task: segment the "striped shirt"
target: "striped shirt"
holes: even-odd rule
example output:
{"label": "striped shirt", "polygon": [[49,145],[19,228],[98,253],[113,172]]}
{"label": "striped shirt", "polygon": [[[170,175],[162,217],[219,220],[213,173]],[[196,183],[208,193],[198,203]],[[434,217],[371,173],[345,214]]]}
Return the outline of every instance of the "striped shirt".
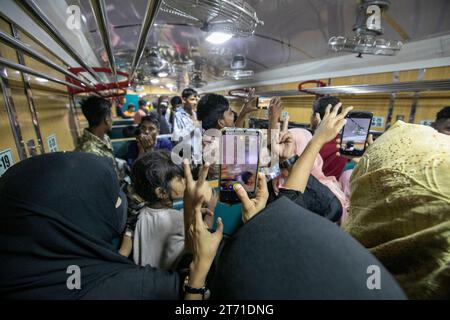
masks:
{"label": "striped shirt", "polygon": [[174,125],[172,139],[174,141],[179,141],[180,139],[190,135],[194,131],[195,127],[194,123],[191,117],[184,109],[185,108],[179,108],[176,112],[174,116]]}

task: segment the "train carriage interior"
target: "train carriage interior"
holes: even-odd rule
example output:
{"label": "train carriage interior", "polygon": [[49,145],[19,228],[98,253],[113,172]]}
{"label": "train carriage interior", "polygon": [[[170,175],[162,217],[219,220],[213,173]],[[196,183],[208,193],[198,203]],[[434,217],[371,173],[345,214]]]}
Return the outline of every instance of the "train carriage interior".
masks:
{"label": "train carriage interior", "polygon": [[0,259],[0,296],[7,299],[206,300],[450,299],[450,0],[0,0]]}

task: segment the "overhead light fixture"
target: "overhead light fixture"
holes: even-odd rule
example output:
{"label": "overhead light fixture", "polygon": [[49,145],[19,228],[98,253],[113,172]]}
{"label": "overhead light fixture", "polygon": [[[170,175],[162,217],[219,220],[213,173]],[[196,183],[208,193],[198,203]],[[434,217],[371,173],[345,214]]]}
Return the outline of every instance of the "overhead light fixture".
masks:
{"label": "overhead light fixture", "polygon": [[160,80],[156,78],[154,78],[150,80],[151,84],[154,84],[155,85],[160,83]]}
{"label": "overhead light fixture", "polygon": [[175,85],[171,83],[167,83],[169,84],[166,84],[166,86],[168,89],[172,89],[176,86]]}
{"label": "overhead light fixture", "polygon": [[38,82],[45,83],[49,82],[47,79],[36,77],[36,79]]}
{"label": "overhead light fixture", "polygon": [[224,43],[230,40],[233,36],[232,34],[223,32],[212,32],[206,37],[206,41],[213,44],[219,45]]}
{"label": "overhead light fixture", "polygon": [[383,30],[381,26],[381,16],[383,11],[387,11],[391,3],[390,0],[362,0],[359,6],[355,25],[352,30],[356,33],[353,37],[335,36],[329,39],[329,45],[332,50],[336,51],[346,51],[358,53],[358,57],[362,57],[362,54],[385,55],[396,55],[401,49],[404,44],[400,41],[390,40],[379,38],[377,37],[383,34]]}
{"label": "overhead light fixture", "polygon": [[168,77],[168,73],[166,72],[159,72],[158,75],[158,77],[163,78]]}

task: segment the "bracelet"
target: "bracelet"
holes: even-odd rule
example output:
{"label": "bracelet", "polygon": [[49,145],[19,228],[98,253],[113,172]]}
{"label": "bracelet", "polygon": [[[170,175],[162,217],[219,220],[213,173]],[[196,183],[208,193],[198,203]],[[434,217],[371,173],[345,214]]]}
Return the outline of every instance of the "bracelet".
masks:
{"label": "bracelet", "polygon": [[210,295],[210,290],[207,288],[206,283],[203,287],[199,288],[195,288],[188,285],[189,280],[189,276],[186,276],[184,283],[183,290],[184,288],[184,292],[191,294],[201,294],[202,296],[202,300],[206,300],[209,299]]}
{"label": "bracelet", "polygon": [[128,230],[125,232],[125,236],[132,238],[133,238],[134,232],[130,230]]}
{"label": "bracelet", "polygon": [[299,154],[298,156],[297,154],[292,157],[284,161],[279,165],[280,169],[288,169],[295,164],[295,163],[299,158]]}

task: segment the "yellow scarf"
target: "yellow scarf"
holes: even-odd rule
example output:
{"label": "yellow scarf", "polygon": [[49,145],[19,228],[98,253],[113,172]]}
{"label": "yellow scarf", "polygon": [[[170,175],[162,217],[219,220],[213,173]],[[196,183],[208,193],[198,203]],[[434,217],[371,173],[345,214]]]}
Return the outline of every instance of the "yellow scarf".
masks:
{"label": "yellow scarf", "polygon": [[349,217],[344,228],[374,254],[396,278],[409,297],[415,299],[450,299],[450,137],[439,133],[430,127],[405,123],[399,120],[369,148],[353,172],[350,185],[351,191]]}

